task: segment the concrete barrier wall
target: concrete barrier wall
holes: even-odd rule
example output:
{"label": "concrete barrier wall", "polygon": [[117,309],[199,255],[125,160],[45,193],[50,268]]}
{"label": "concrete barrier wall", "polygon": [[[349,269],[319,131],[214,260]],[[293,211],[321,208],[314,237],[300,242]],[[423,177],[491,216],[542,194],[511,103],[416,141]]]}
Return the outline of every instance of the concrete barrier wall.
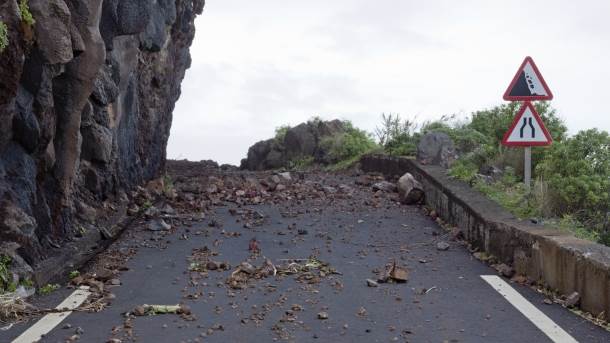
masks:
{"label": "concrete barrier wall", "polygon": [[605,246],[576,238],[572,235],[547,226],[533,224],[528,221],[521,221],[497,204],[465,183],[447,177],[445,169],[437,166],[424,166],[411,159],[381,155],[366,155],[361,160],[362,169],[366,172],[379,172],[388,177],[398,177],[407,172],[411,173],[424,187],[427,205],[433,208],[443,220],[458,227],[464,235],[465,239],[478,249],[494,256],[500,261],[513,266],[517,274],[522,275],[561,294],[568,295],[575,291],[581,295],[581,309],[596,315],[601,313],[610,314],[610,248]]}

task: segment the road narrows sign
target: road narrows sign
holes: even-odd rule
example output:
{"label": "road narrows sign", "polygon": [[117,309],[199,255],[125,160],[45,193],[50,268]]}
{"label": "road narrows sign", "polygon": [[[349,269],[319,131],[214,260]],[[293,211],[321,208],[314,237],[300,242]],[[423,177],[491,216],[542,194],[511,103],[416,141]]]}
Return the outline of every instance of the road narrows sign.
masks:
{"label": "road narrows sign", "polygon": [[540,116],[531,102],[525,102],[522,106],[505,135],[501,144],[508,146],[546,146],[552,144],[552,139]]}
{"label": "road narrows sign", "polygon": [[503,96],[503,100],[517,101],[549,100],[553,99],[553,95],[537,67],[532,58],[528,56],[526,57]]}

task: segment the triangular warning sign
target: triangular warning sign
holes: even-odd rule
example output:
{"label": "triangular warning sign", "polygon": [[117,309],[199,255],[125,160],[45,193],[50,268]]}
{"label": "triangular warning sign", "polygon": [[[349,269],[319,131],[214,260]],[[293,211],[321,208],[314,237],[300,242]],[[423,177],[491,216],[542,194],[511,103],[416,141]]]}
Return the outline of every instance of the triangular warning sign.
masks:
{"label": "triangular warning sign", "polygon": [[544,146],[552,144],[552,139],[540,116],[535,109],[531,102],[525,102],[519,111],[510,128],[503,138],[502,144],[508,146]]}
{"label": "triangular warning sign", "polygon": [[525,59],[517,72],[508,88],[504,94],[504,100],[515,101],[550,100],[553,99],[553,95],[537,67],[532,58],[528,56]]}

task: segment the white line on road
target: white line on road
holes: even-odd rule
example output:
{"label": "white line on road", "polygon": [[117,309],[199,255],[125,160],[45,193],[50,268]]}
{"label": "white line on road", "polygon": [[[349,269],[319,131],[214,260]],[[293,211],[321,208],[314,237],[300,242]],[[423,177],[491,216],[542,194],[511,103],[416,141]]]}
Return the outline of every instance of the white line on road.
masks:
{"label": "white line on road", "polygon": [[575,339],[555,323],[546,315],[527,300],[500,277],[495,275],[481,275],[481,277],[488,283],[519,311],[554,342],[559,343],[578,343]]}
{"label": "white line on road", "polygon": [[67,309],[71,311],[56,313],[50,313],[46,315],[12,342],[13,343],[30,343],[39,341],[42,337],[44,335],[48,333],[70,315],[74,309],[80,306],[87,298],[91,293],[88,291],[89,287],[83,286],[81,288],[73,292],[72,294],[56,307],[56,309]]}

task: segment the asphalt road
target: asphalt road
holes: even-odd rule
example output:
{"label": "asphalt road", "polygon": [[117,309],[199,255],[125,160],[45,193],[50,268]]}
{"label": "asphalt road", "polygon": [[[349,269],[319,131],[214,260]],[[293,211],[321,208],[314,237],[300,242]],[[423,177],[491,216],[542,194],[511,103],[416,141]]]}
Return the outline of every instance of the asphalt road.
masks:
{"label": "asphalt road", "polygon": [[[106,342],[113,338],[125,342],[271,342],[552,342],[547,336],[482,279],[480,275],[498,275],[495,270],[474,258],[462,243],[450,240],[451,235],[417,207],[403,206],[385,198],[378,206],[366,206],[352,198],[304,200],[297,205],[286,203],[240,207],[239,211],[254,210],[243,215],[229,213],[235,205],[215,206],[202,221],[178,227],[170,233],[150,232],[145,224],[130,228],[108,251],[129,254],[128,269],[120,274],[121,285],[109,288],[116,297],[108,307],[98,313],[74,312],[43,338],[41,342],[64,342],[79,329],[79,342]],[[307,259],[311,256],[327,263],[340,274],[324,274],[317,280],[298,279],[299,274],[253,279],[245,289],[232,289],[225,281],[243,260],[260,267],[266,257],[277,266],[291,259]],[[506,280],[521,294],[579,342],[610,342],[610,333],[573,314],[557,304],[548,305],[543,302],[545,297],[532,289]],[[195,318],[188,320],[173,314],[135,317],[126,322],[126,313],[143,304],[173,304],[188,303]],[[192,251],[206,246],[212,253],[213,261],[227,261],[233,267],[229,270],[207,271],[207,276],[190,272]],[[395,261],[410,272],[407,283],[383,283],[376,287],[368,287],[365,279],[377,279],[377,271]],[[0,332],[0,342],[10,342],[36,321],[31,321]],[[54,306],[73,291],[65,288],[34,302]],[[245,217],[261,216],[260,223],[250,228],[244,228]],[[248,248],[252,239],[256,239],[261,254],[254,258]],[[437,250],[437,244],[440,240],[451,244],[447,251]],[[367,189],[360,189],[355,197],[365,197]],[[328,319],[319,319],[319,312],[327,313]],[[338,181],[352,184],[352,179],[344,178]]]}

